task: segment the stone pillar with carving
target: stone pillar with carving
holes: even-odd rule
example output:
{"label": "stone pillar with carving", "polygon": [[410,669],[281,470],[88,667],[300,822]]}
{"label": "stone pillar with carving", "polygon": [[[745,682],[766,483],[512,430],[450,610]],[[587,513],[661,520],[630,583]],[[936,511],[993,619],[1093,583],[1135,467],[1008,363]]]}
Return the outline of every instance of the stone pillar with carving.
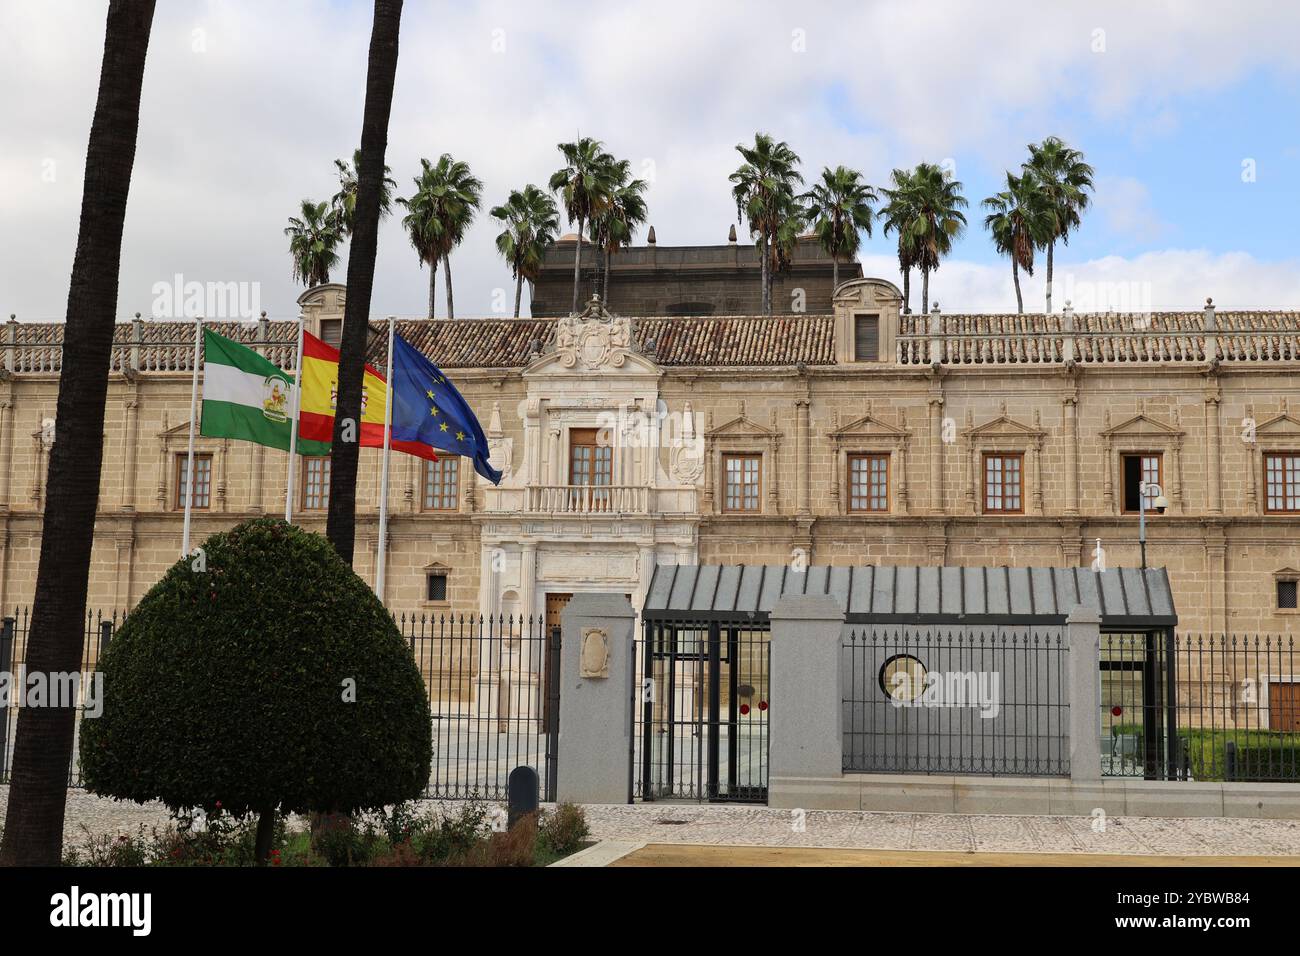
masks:
{"label": "stone pillar with carving", "polygon": [[943,489],[942,473],[943,447],[942,433],[944,400],[942,395],[931,394],[929,399],[930,439],[929,472],[929,509],[932,514],[942,514],[944,510],[942,493]]}
{"label": "stone pillar with carving", "polygon": [[797,420],[796,473],[796,486],[797,514],[802,515],[810,515],[810,400],[806,397],[796,400]]}
{"label": "stone pillar with carving", "polygon": [[0,512],[8,511],[10,506],[10,487],[13,456],[13,378],[6,378],[0,388]]}
{"label": "stone pillar with carving", "polygon": [[1204,397],[1207,441],[1206,445],[1208,484],[1208,512],[1213,515],[1223,514],[1221,497],[1222,479],[1221,473],[1222,459],[1220,412],[1221,389],[1217,378],[1211,378],[1206,388]]}
{"label": "stone pillar with carving", "polygon": [[1065,449],[1065,514],[1071,516],[1079,515],[1078,482],[1078,437],[1077,432],[1078,410],[1078,388],[1072,384],[1063,401],[1063,418]]}
{"label": "stone pillar with carving", "polygon": [[536,615],[536,607],[537,601],[535,593],[536,586],[537,554],[536,544],[532,542],[526,542],[521,545],[520,554],[520,591],[521,613],[526,619],[530,619]]}

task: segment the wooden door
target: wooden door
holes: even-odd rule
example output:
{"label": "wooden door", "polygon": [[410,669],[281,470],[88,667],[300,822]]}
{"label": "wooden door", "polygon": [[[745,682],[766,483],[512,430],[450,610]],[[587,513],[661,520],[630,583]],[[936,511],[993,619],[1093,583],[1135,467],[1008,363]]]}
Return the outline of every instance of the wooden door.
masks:
{"label": "wooden door", "polygon": [[1300,731],[1300,682],[1274,682],[1269,683],[1269,729],[1273,731],[1294,732]]}

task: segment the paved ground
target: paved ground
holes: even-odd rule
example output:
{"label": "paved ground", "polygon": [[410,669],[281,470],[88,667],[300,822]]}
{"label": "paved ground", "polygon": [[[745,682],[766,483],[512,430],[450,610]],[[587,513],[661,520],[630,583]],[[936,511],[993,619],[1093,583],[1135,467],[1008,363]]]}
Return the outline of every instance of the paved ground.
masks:
{"label": "paved ground", "polygon": [[[801,817],[792,812],[759,807],[655,804],[588,806],[586,811],[593,838],[649,844],[695,844],[741,846],[832,848],[963,853],[1023,853],[1188,856],[1300,857],[1300,821],[1205,818],[1160,818],[1110,817],[1102,830],[1092,817],[1015,816],[807,811]],[[64,838],[80,844],[86,832],[114,835],[166,824],[169,818],[163,806],[115,802],[75,790],[69,792]],[[8,787],[0,787],[0,815],[7,804]],[[423,806],[430,808],[440,805],[427,800]]]}
{"label": "paved ground", "polygon": [[1161,856],[1109,855],[1074,853],[961,853],[934,851],[905,851],[792,847],[752,847],[649,844],[605,864],[614,867],[855,867],[868,866],[947,867],[976,866],[980,867],[1049,866],[1119,867],[1146,866],[1300,866],[1300,856]]}

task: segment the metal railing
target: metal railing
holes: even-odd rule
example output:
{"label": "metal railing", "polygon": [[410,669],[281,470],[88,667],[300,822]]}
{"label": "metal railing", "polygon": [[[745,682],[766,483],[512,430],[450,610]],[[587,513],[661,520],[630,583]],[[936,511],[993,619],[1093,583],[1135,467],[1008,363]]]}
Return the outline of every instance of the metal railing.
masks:
{"label": "metal railing", "polygon": [[[509,772],[522,764],[537,770],[543,799],[554,800],[558,735],[560,628],[545,629],[543,619],[460,614],[394,613],[394,618],[426,685],[432,720],[433,744],[430,779],[424,795],[436,799],[505,799]],[[28,609],[19,608],[0,625],[0,669],[21,678],[29,629]],[[117,612],[88,611],[81,673],[92,673],[126,615]],[[10,698],[0,710],[0,784],[9,780],[20,700]],[[69,787],[82,787],[77,745],[83,710],[77,709],[73,755],[68,776]]]}
{"label": "metal railing", "polygon": [[988,626],[867,625],[847,628],[843,640],[843,769],[847,772],[927,773],[1010,775],[1069,775],[1069,703],[1066,682],[1067,651],[1061,627],[1023,628]]}
{"label": "metal railing", "polygon": [[1103,775],[1207,781],[1300,782],[1300,659],[1296,658],[1294,636],[1201,634],[1154,635],[1140,634],[1103,634],[1101,638],[1101,689],[1100,730]]}

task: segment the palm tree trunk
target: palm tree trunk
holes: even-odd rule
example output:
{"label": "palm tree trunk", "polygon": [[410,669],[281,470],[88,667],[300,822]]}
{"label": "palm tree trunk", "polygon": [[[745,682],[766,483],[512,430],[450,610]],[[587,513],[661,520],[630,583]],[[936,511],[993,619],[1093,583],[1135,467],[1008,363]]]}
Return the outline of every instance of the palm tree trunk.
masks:
{"label": "palm tree trunk", "polygon": [[838,257],[836,254],[833,258],[833,273],[832,296],[833,300],[835,290],[838,286]]}
{"label": "palm tree trunk", "polygon": [[760,270],[761,290],[760,305],[761,315],[770,315],[769,300],[768,269],[767,244],[765,237],[760,244],[761,266]]}
{"label": "palm tree trunk", "polygon": [[[124,220],[136,147],[142,82],[154,11],[154,0],[114,0],[109,5],[98,95],[88,143],[78,240],[71,275],[56,411],[55,439],[49,454],[41,545],[26,661],[29,674],[71,673],[80,669],[83,649],[86,596],[103,455],[103,433]],[[61,861],[68,774],[73,746],[75,711],[69,707],[20,707],[0,865],[56,865]]]}
{"label": "palm tree trunk", "polygon": [[520,318],[522,288],[523,278],[522,273],[518,273],[516,279],[516,292],[514,308],[514,318]]}
{"label": "palm tree trunk", "polygon": [[923,297],[922,308],[922,315],[926,317],[929,313],[928,283],[930,271],[928,267],[922,267],[923,284],[922,293]]}
{"label": "palm tree trunk", "polygon": [[347,295],[340,347],[337,399],[331,450],[331,489],[327,521],[327,537],[347,566],[352,564],[355,544],[356,498],[363,378],[375,265],[383,172],[398,50],[402,0],[376,0],[369,53],[360,151],[357,172],[358,183],[347,275]]}
{"label": "palm tree trunk", "polygon": [[1014,255],[1012,256],[1013,278],[1017,301],[1018,314],[1023,314],[1023,300],[1018,271],[1018,262]]}
{"label": "palm tree trunk", "polygon": [[608,296],[611,253],[607,248],[604,255],[604,272],[602,286],[602,300],[608,309]]}
{"label": "palm tree trunk", "polygon": [[571,312],[575,315],[578,311],[580,272],[580,266],[584,221],[579,217],[575,251],[572,301]]}
{"label": "palm tree trunk", "polygon": [[910,305],[910,267],[903,270],[903,298],[904,314],[911,314]]}
{"label": "palm tree trunk", "polygon": [[1046,271],[1046,310],[1047,314],[1051,314],[1052,310],[1052,287],[1053,281],[1054,251],[1054,240],[1049,243],[1047,248]]}
{"label": "palm tree trunk", "polygon": [[443,259],[444,275],[446,283],[447,317],[449,320],[454,319],[454,305],[453,290],[449,262],[449,255],[445,255]]}
{"label": "palm tree trunk", "polygon": [[435,301],[433,294],[438,285],[438,260],[434,259],[429,265],[429,317],[433,320],[433,304]]}

